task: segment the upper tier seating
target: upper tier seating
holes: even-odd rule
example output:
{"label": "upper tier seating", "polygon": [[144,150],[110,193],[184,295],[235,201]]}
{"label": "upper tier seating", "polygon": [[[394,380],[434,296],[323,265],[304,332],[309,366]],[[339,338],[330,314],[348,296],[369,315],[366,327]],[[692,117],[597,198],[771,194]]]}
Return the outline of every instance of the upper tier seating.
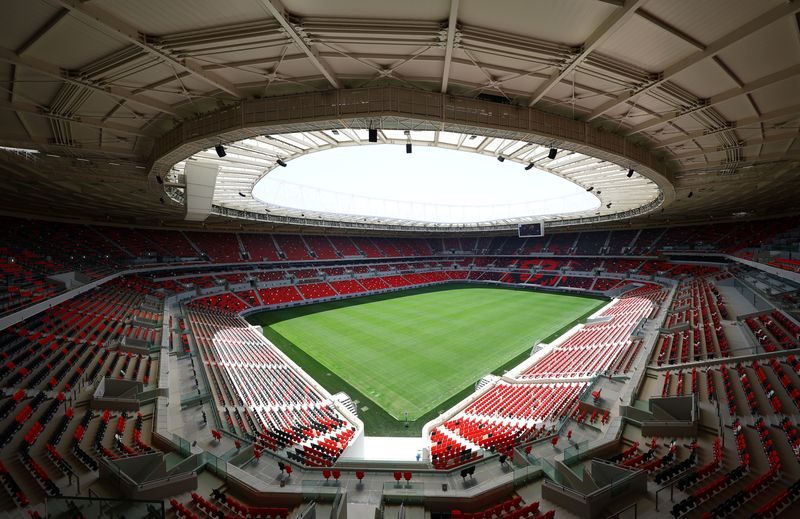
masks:
{"label": "upper tier seating", "polygon": [[[636,230],[552,234],[541,238],[500,237],[423,239],[284,235],[155,230],[39,222],[6,217],[0,262],[0,312],[10,312],[48,298],[64,289],[47,278],[52,274],[67,271],[78,271],[95,279],[129,266],[135,259],[146,258],[152,261],[199,261],[202,253],[213,263],[331,260],[343,258],[388,258],[421,256],[458,251],[473,251],[486,254],[530,254],[544,251],[558,255],[589,254],[607,256],[618,254],[655,254],[663,250],[693,248],[755,257],[754,252],[741,250],[763,243],[797,227],[795,218],[751,222]],[[633,272],[645,275],[664,274],[675,276],[682,274],[700,275],[697,267],[680,267],[674,273],[672,264],[610,258],[601,264],[609,272]],[[763,253],[759,258],[785,270],[797,270],[796,261],[789,258],[766,259]],[[600,260],[580,260],[572,263],[573,270],[601,267]],[[552,286],[558,279],[549,279],[536,283]],[[555,265],[564,265],[563,260],[549,258],[541,261],[556,261]],[[481,276],[480,280],[495,279],[493,275]],[[542,269],[549,270],[550,266],[542,264]]]}
{"label": "upper tier seating", "polygon": [[218,233],[192,232],[187,234],[188,238],[215,263],[226,263],[243,261],[240,250],[238,239],[236,235],[232,233]]}
{"label": "upper tier seating", "polygon": [[351,258],[364,257],[354,244],[348,237],[328,237],[330,242],[341,255],[344,258]]}
{"label": "upper tier seating", "polygon": [[609,237],[609,231],[599,231],[597,232],[584,232],[580,234],[577,245],[575,250],[575,254],[580,255],[596,255],[601,254],[605,246],[606,241]]}
{"label": "upper tier seating", "polygon": [[607,248],[607,254],[612,255],[616,255],[625,254],[636,236],[638,235],[639,231],[637,230],[630,230],[620,231],[616,230],[611,232],[611,236]]}
{"label": "upper tier seating", "polygon": [[198,253],[187,240],[184,233],[176,231],[154,230],[149,229],[141,232],[151,241],[164,251],[166,256],[177,258],[198,258]]}
{"label": "upper tier seating", "polygon": [[364,237],[351,237],[350,239],[353,244],[367,257],[372,258],[380,258],[386,255],[374,244],[370,238]]}
{"label": "upper tier seating", "polygon": [[560,234],[556,234],[552,236],[546,250],[557,255],[565,255],[573,253],[573,245],[578,235],[574,233],[564,233]]}
{"label": "upper tier seating", "polygon": [[326,236],[303,236],[303,238],[310,249],[314,254],[317,259],[338,259],[339,257],[336,250]]}
{"label": "upper tier seating", "polygon": [[291,261],[304,260],[309,260],[314,259],[310,254],[301,236],[293,235],[275,235],[274,237],[280,249],[284,254],[286,259]]}
{"label": "upper tier seating", "polygon": [[246,233],[240,235],[243,244],[249,256],[251,261],[280,261],[281,259],[274,244],[272,235],[260,234],[252,234]]}

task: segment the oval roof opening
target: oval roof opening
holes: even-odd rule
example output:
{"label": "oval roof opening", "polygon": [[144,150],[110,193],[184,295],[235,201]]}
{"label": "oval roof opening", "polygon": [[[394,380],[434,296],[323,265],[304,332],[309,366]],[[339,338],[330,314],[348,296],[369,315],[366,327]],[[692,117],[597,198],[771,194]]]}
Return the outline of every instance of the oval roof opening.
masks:
{"label": "oval roof opening", "polygon": [[534,168],[527,170],[520,164],[470,152],[416,145],[409,154],[403,145],[374,144],[346,146],[300,156],[292,160],[287,167],[274,168],[260,180],[253,189],[253,196],[268,206],[305,211],[312,214],[323,213],[440,223],[476,223],[526,217],[543,217],[587,212],[599,207],[600,199],[579,186],[556,175]]}

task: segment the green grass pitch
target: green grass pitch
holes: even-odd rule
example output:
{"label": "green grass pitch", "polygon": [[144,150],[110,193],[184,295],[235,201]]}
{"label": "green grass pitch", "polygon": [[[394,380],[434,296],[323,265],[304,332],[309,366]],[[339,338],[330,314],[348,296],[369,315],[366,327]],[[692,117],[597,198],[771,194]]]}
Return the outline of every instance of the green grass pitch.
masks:
{"label": "green grass pitch", "polygon": [[352,299],[260,313],[249,317],[249,322],[264,326],[265,335],[332,393],[343,390],[357,401],[368,435],[403,434],[406,415],[417,434],[423,423],[465,396],[483,375],[510,367],[524,359],[536,341],[550,340],[605,303],[603,299],[536,291],[472,285],[444,285],[389,294]]}

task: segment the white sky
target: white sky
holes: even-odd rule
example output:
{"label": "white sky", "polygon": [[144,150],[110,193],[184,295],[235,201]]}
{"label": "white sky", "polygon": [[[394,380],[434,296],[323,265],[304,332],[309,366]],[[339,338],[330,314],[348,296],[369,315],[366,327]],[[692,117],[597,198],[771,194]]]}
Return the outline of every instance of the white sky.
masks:
{"label": "white sky", "polygon": [[406,154],[404,146],[374,144],[341,147],[302,156],[289,162],[286,168],[277,167],[255,186],[254,197],[266,203],[297,209],[344,214],[397,218],[444,223],[468,223],[515,217],[570,213],[594,209],[600,205],[598,199],[578,186],[557,176],[535,169],[526,172],[522,165],[509,161],[501,163],[494,158],[469,152],[415,145],[412,154]]}

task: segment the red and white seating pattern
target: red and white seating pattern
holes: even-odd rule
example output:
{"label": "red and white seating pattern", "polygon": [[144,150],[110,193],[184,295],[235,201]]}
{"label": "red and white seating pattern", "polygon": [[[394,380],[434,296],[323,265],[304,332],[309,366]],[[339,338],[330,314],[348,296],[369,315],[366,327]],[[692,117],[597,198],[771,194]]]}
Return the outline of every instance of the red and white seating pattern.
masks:
{"label": "red and white seating pattern", "polygon": [[573,411],[577,397],[588,386],[586,382],[555,384],[532,384],[528,383],[512,384],[500,382],[467,407],[430,432],[430,446],[433,466],[440,469],[451,468],[481,457],[480,449],[492,449],[501,453],[506,453],[515,446],[543,435],[548,427]]}
{"label": "red and white seating pattern", "polygon": [[232,432],[257,438],[264,447],[283,452],[292,459],[314,466],[327,466],[333,463],[354,436],[355,427],[336,411],[330,399],[317,387],[311,384],[272,346],[243,320],[231,314],[193,310],[189,308],[187,316],[204,366],[208,374],[218,406],[222,411]]}
{"label": "red and white seating pattern", "polygon": [[642,318],[651,317],[657,309],[656,305],[663,301],[666,293],[661,287],[654,285],[645,285],[623,295],[610,307],[597,317],[609,317],[606,321],[586,325],[563,343],[554,348],[521,374],[521,378],[550,378],[587,377],[599,372],[607,370],[618,363],[619,358],[626,355],[633,344],[631,334],[635,326]]}

